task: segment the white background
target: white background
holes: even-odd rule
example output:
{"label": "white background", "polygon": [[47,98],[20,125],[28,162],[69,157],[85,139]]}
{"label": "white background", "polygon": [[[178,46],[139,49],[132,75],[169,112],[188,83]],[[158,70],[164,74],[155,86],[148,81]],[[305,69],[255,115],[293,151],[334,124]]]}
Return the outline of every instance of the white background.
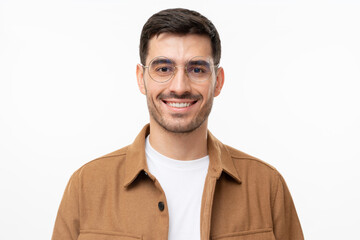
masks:
{"label": "white background", "polygon": [[208,127],[223,142],[264,160],[277,168],[286,179],[296,205],[306,239],[357,239],[360,220],[359,166],[360,154],[360,83],[360,1],[202,1],[198,0],[164,1],[160,0],[144,1],[77,0],[71,1],[0,1],[0,239],[50,239],[58,207],[67,182],[71,174],[86,162],[129,144],[148,120],[146,101],[137,88],[134,68],[139,61],[138,50],[140,31],[146,20],[155,12],[170,7],[185,7],[199,11],[213,21],[220,33],[223,49],[221,64],[225,70],[225,83],[222,94],[216,98]]}

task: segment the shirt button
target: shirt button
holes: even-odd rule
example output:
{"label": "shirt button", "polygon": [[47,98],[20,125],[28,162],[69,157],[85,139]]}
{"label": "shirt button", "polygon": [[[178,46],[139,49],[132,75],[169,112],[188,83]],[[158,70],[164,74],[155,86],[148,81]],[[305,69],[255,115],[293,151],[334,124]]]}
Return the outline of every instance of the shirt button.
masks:
{"label": "shirt button", "polygon": [[163,211],[165,207],[164,203],[160,201],[158,204],[158,207],[160,211]]}

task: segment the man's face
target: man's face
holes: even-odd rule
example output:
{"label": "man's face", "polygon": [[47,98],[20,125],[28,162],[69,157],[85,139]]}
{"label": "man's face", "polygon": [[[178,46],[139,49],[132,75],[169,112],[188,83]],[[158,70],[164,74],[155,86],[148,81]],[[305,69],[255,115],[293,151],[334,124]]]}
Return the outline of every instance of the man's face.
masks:
{"label": "man's face", "polygon": [[137,75],[139,87],[142,93],[146,95],[150,116],[150,122],[159,125],[166,130],[175,133],[185,133],[193,131],[205,123],[207,123],[207,119],[212,107],[213,98],[219,94],[222,87],[224,78],[223,69],[219,68],[216,72],[214,71],[208,80],[201,82],[195,82],[191,81],[185,72],[184,67],[188,61],[194,57],[200,56],[211,59],[212,64],[212,51],[210,39],[206,36],[190,34],[182,35],[164,33],[150,39],[149,44],[148,54],[145,65],[149,65],[150,61],[155,58],[161,56],[165,57],[174,61],[176,65],[181,67],[176,68],[175,75],[168,81],[164,83],[155,82],[149,75],[148,68],[144,69],[139,65],[137,67]]}

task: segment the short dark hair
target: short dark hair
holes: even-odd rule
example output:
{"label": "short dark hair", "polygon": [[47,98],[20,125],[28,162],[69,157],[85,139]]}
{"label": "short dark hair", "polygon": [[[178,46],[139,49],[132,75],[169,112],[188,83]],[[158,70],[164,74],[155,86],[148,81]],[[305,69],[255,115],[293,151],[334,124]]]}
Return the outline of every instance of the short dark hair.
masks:
{"label": "short dark hair", "polygon": [[212,52],[213,57],[214,61],[214,65],[218,65],[220,61],[221,55],[221,43],[219,35],[215,27],[212,22],[198,12],[191,10],[180,8],[176,8],[174,9],[169,9],[163,10],[151,16],[148,20],[143,27],[141,34],[140,41],[140,48],[139,48],[141,64],[146,65],[146,58],[148,54],[148,43],[151,38],[156,35],[158,36],[162,33],[187,34],[195,34],[204,35],[209,37],[211,42]]}

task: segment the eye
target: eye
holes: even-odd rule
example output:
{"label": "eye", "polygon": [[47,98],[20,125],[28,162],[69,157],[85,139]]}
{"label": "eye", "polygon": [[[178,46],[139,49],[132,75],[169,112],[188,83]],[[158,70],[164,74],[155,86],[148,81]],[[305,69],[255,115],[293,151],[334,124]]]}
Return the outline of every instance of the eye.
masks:
{"label": "eye", "polygon": [[168,67],[162,66],[164,67],[158,67],[156,70],[157,72],[164,73],[171,71],[169,67]]}
{"label": "eye", "polygon": [[199,68],[194,68],[193,71],[195,73],[199,73],[203,72],[203,70]]}
{"label": "eye", "polygon": [[157,73],[155,74],[172,74],[174,70],[172,66],[158,66],[153,70]]}
{"label": "eye", "polygon": [[167,76],[172,75],[174,71],[174,67],[170,64],[157,64],[156,66],[152,66],[151,71],[151,72],[153,75],[162,76]]}
{"label": "eye", "polygon": [[207,61],[203,59],[200,57],[196,57],[187,63],[187,73],[193,77],[198,78],[200,77],[201,78],[210,74],[211,74],[210,64],[209,61]]}
{"label": "eye", "polygon": [[188,73],[193,74],[206,74],[208,73],[209,69],[205,68],[207,67],[201,66],[193,66],[188,68]]}

